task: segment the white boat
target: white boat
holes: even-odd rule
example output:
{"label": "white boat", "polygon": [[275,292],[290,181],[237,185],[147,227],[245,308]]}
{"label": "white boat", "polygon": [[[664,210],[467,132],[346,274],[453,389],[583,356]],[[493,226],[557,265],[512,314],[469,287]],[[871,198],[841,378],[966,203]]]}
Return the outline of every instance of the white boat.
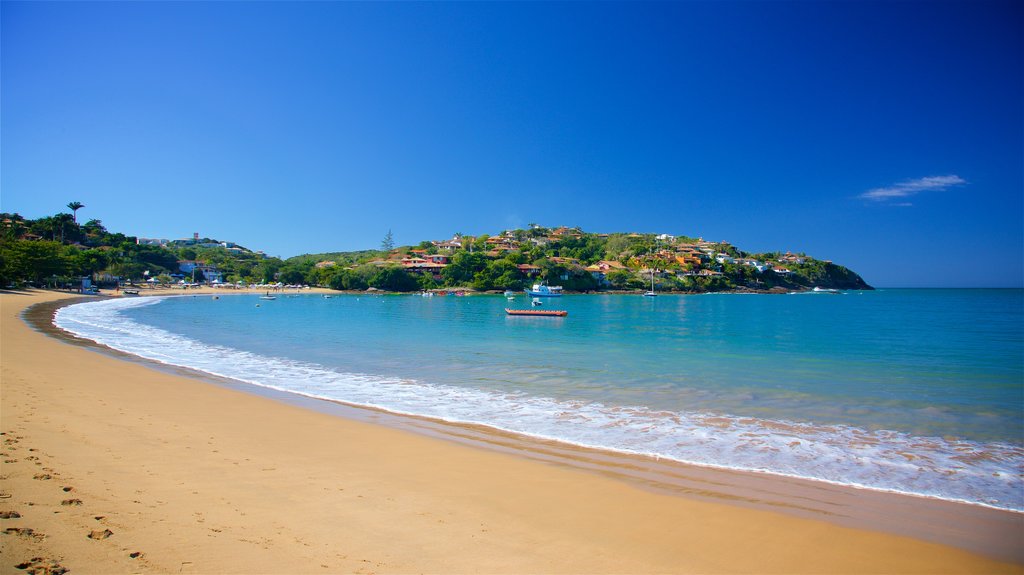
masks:
{"label": "white boat", "polygon": [[643,296],[646,297],[656,297],[657,295],[655,288],[655,280],[654,271],[652,268],[651,273],[651,290],[644,293]]}
{"label": "white boat", "polygon": [[516,295],[514,291],[510,290],[505,290],[504,292],[504,296],[507,297],[513,297]]}
{"label": "white boat", "polygon": [[563,286],[548,286],[544,284],[534,284],[532,288],[524,290],[530,297],[558,297],[562,295]]}
{"label": "white boat", "polygon": [[262,300],[277,300],[276,296],[273,296],[268,293],[270,292],[267,292],[264,296],[260,296],[261,301]]}

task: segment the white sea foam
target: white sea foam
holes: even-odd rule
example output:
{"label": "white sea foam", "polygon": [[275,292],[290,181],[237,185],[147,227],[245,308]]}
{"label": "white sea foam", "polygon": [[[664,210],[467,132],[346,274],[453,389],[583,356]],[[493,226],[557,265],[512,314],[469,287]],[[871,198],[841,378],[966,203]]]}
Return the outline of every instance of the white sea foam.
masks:
{"label": "white sea foam", "polygon": [[895,431],[869,431],[848,426],[810,424],[703,413],[659,411],[643,407],[613,407],[591,402],[577,402],[527,395],[457,387],[414,380],[339,371],[320,365],[202,343],[133,321],[121,312],[127,308],[158,304],[158,298],[126,298],[85,303],[61,308],[54,319],[58,327],[103,345],[165,364],[185,367],[272,389],[453,422],[479,424],[506,431],[588,447],[660,457],[699,465],[765,472],[880,490],[914,494],[1024,511],[1024,448],[1003,443],[982,443],[913,436]]}

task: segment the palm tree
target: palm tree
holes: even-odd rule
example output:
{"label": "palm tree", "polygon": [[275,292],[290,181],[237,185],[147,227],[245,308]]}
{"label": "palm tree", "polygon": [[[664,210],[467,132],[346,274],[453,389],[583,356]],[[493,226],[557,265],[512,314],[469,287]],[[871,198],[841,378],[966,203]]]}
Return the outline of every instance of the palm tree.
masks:
{"label": "palm tree", "polygon": [[67,207],[73,211],[73,221],[77,224],[77,210],[86,206],[79,201],[74,201],[67,204]]}

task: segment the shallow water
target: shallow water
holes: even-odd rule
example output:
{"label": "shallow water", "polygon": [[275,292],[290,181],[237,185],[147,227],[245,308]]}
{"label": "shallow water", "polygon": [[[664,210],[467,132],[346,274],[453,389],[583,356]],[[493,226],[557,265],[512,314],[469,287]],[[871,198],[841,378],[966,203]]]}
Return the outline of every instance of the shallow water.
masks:
{"label": "shallow water", "polygon": [[286,391],[495,428],[599,448],[653,455],[697,464],[762,471],[1024,510],[1024,290],[882,290],[839,294],[659,296],[569,296],[548,300],[545,307],[569,310],[567,318],[507,317],[502,308],[528,306],[523,295],[511,303],[498,296],[451,297],[283,295],[271,302],[252,296],[117,299],[67,307],[58,314],[58,325],[80,335],[137,355]]}

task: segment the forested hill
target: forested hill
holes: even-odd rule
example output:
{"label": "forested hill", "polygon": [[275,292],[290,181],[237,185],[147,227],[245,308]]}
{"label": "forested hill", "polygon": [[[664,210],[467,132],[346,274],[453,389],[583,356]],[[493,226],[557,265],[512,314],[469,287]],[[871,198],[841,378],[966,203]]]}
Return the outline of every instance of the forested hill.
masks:
{"label": "forested hill", "polygon": [[448,240],[428,240],[413,246],[394,246],[388,233],[379,250],[309,254],[283,260],[225,241],[196,237],[178,240],[147,240],[108,231],[97,218],[80,224],[75,216],[84,205],[74,202],[68,206],[75,211],[29,221],[17,214],[0,213],[0,287],[23,285],[71,285],[85,277],[103,285],[139,281],[304,284],[351,290],[380,289],[399,292],[454,287],[482,290],[518,290],[538,281],[561,286],[570,291],[643,291],[653,284],[658,291],[697,292],[720,291],[787,291],[813,288],[872,289],[856,273],[842,266],[801,253],[780,252],[750,253],[728,243],[681,236],[629,233],[596,234],[576,228],[547,228],[536,225],[492,235],[469,236],[458,234]]}
{"label": "forested hill", "polygon": [[478,290],[519,289],[535,281],[544,281],[574,291],[625,290],[649,289],[652,274],[657,290],[688,292],[725,291],[789,291],[816,287],[840,289],[872,289],[859,275],[845,267],[801,253],[780,252],[748,253],[726,242],[712,242],[684,236],[626,233],[598,234],[585,232],[577,228],[549,228],[533,225],[528,229],[508,230],[496,235],[467,236],[458,234],[447,240],[428,240],[414,246],[394,247],[386,236],[381,250],[308,254],[289,259],[285,265],[308,268],[319,283],[340,289],[364,289],[369,286],[398,291],[444,287],[471,287]]}

